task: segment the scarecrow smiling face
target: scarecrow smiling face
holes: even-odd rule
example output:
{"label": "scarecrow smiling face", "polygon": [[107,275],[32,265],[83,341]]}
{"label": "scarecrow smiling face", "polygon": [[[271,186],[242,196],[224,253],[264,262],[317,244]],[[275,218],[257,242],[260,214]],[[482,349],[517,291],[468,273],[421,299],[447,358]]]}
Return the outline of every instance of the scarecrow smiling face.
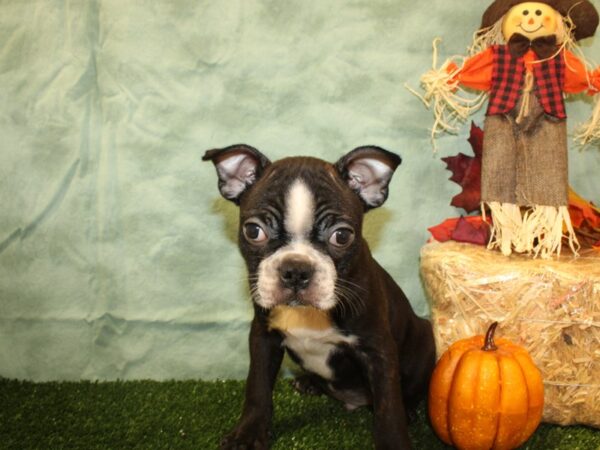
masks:
{"label": "scarecrow smiling face", "polygon": [[513,34],[518,33],[523,35],[532,40],[537,38],[555,34],[561,19],[560,14],[550,6],[544,3],[534,2],[525,2],[512,7],[505,16],[502,25],[502,30],[504,38],[508,41]]}
{"label": "scarecrow smiling face", "polygon": [[[480,29],[486,29],[496,24],[499,20],[503,19],[502,25],[504,36],[507,40],[516,32],[525,36],[530,39],[562,32],[563,17],[568,18],[573,27],[571,31],[575,42],[594,35],[599,23],[600,18],[596,9],[590,0],[539,0],[535,2],[527,2],[519,0],[494,0],[484,13]],[[544,34],[527,34],[535,31]]]}

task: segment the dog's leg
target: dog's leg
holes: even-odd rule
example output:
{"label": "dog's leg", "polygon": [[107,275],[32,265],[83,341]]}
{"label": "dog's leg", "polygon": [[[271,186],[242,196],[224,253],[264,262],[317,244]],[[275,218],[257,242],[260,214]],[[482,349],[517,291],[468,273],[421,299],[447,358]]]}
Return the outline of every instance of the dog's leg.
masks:
{"label": "dog's leg", "polygon": [[239,449],[256,450],[268,448],[268,436],[271,422],[273,406],[272,401],[272,394],[277,374],[280,368],[284,352],[281,346],[282,337],[276,332],[269,331],[266,319],[263,315],[257,312],[252,323],[250,334],[250,366],[246,384],[244,408],[240,419],[235,429],[221,441],[221,449]]}
{"label": "dog's leg", "polygon": [[372,341],[362,344],[362,356],[369,382],[373,399],[374,428],[373,433],[376,450],[403,450],[411,448],[408,432],[406,414],[403,402],[397,347],[391,335],[389,336],[380,336]]}

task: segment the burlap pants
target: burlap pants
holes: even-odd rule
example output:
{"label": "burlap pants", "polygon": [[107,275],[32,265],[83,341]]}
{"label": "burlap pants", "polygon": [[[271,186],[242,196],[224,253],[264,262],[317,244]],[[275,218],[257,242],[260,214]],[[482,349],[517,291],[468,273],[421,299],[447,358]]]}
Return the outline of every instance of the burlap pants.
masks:
{"label": "burlap pants", "polygon": [[511,114],[487,116],[485,120],[484,131],[482,165],[482,202],[492,202],[510,203],[522,206],[542,205],[551,206],[565,206],[568,201],[568,171],[566,121],[547,116],[542,109],[535,94],[531,93],[529,113],[519,125],[516,121],[517,112],[520,107],[520,103]]}

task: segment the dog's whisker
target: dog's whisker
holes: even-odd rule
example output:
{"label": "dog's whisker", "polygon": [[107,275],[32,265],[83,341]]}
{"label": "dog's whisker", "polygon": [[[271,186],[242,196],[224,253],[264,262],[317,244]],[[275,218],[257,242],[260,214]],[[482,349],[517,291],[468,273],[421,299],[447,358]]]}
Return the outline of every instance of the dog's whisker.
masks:
{"label": "dog's whisker", "polygon": [[334,291],[339,305],[344,308],[347,302],[345,293],[341,291],[337,286]]}
{"label": "dog's whisker", "polygon": [[349,287],[355,288],[360,290],[366,293],[369,291],[365,288],[361,286],[356,283],[340,278],[339,277],[336,281],[336,283],[342,283]]}
{"label": "dog's whisker", "polygon": [[364,302],[360,295],[345,286],[341,286],[337,285],[335,289],[336,296],[341,307],[340,310],[341,314],[344,315],[348,312],[353,315],[359,315],[364,308],[365,307]]}
{"label": "dog's whisker", "polygon": [[360,295],[356,292],[349,288],[349,287],[337,285],[336,288],[338,291],[346,294],[353,297],[360,298]]}
{"label": "dog's whisker", "polygon": [[340,295],[349,305],[353,313],[358,314],[363,310],[365,306],[363,298],[359,294],[352,290],[346,287],[342,286],[336,286],[336,290]]}
{"label": "dog's whisker", "polygon": [[341,317],[346,317],[347,309],[346,301],[345,303],[338,292],[335,294],[336,298],[336,306],[339,307]]}
{"label": "dog's whisker", "polygon": [[352,313],[352,305],[346,301],[345,300],[344,294],[342,292],[338,292],[338,294],[337,294],[339,303],[341,306],[341,312],[343,316],[346,316]]}
{"label": "dog's whisker", "polygon": [[363,297],[353,291],[349,290],[348,291],[347,297],[351,302],[354,308],[356,314],[360,314],[365,307],[364,301]]}

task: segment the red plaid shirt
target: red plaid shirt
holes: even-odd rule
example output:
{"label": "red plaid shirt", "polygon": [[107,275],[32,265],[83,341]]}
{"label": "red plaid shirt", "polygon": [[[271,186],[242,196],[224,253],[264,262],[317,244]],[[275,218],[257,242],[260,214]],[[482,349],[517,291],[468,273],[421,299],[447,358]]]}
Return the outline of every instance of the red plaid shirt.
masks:
{"label": "red plaid shirt", "polygon": [[[490,94],[487,115],[505,114],[511,111],[516,105],[521,95],[525,71],[525,57],[513,58],[510,53],[507,45],[494,45],[493,50],[493,64]],[[533,70],[535,81],[534,91],[546,113],[560,119],[566,118],[566,114],[562,90],[564,83],[564,71],[565,65],[560,53],[552,59],[538,63],[533,64]]]}

